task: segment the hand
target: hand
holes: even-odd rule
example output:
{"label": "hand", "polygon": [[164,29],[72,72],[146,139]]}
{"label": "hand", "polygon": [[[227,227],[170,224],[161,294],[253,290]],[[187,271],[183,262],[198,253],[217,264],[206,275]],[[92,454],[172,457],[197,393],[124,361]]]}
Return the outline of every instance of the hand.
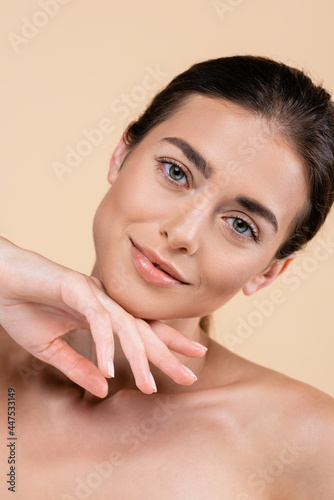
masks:
{"label": "hand", "polygon": [[[169,326],[157,321],[148,323],[132,316],[105,294],[102,283],[94,277],[90,277],[57,264],[36,253],[23,249],[0,237],[0,323],[11,337],[26,350],[37,358],[55,367],[68,376],[71,380],[98,397],[105,397],[108,391],[108,384],[105,377],[109,378],[114,354],[114,333],[118,336],[124,353],[130,364],[138,389],[147,394],[153,392],[148,359],[179,384],[190,385],[195,380],[168,348],[189,357],[201,357],[206,350]],[[79,354],[66,343],[62,336],[71,329],[91,329],[96,348],[98,367]]]}

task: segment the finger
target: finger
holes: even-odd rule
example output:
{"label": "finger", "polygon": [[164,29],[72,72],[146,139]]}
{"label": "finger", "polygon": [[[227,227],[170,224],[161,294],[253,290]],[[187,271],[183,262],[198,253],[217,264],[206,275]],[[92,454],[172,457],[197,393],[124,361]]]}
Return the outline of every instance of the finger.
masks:
{"label": "finger", "polygon": [[[108,374],[108,363],[113,357],[114,353],[107,350],[114,347],[111,326],[119,338],[124,354],[128,360],[134,376],[137,387],[145,393],[149,394],[156,390],[152,384],[150,369],[146,354],[144,345],[133,317],[127,313],[111,299],[93,282],[83,275],[75,275],[75,287],[70,281],[62,285],[61,296],[65,302],[86,317],[91,329],[93,337],[97,345],[97,351],[99,367],[106,377]],[[107,338],[106,335],[110,336],[109,342],[102,340]],[[108,312],[110,317],[106,316]]]}
{"label": "finger", "polygon": [[69,283],[63,285],[62,296],[65,302],[85,317],[89,325],[96,347],[97,363],[102,374],[106,377],[110,377],[114,375],[112,368],[114,355],[114,340],[112,326],[112,319],[109,313],[101,302],[101,298],[110,300],[101,290],[97,283],[91,281],[89,278],[82,275],[78,275],[77,283],[77,287],[73,287],[73,284]]}
{"label": "finger", "polygon": [[88,319],[93,338],[95,342],[99,368],[105,377],[113,376],[113,371],[114,345],[113,328],[119,337],[124,354],[128,360],[133,373],[137,387],[148,395],[156,390],[152,385],[150,370],[144,346],[141,340],[134,318],[126,312],[101,291],[101,289],[91,282],[85,281],[87,286],[85,290],[85,295],[80,296],[75,307]]}
{"label": "finger", "polygon": [[90,278],[96,285],[100,290],[104,292],[104,287],[102,281],[97,278],[93,276],[90,276]]}
{"label": "finger", "polygon": [[109,313],[111,318],[113,331],[118,336],[123,352],[129,363],[134,376],[137,387],[146,394],[150,394],[156,391],[155,383],[153,380],[144,345],[141,339],[140,333],[137,326],[136,320],[116,303],[106,295],[96,290],[96,296],[103,306]]}
{"label": "finger", "polygon": [[121,347],[129,363],[134,376],[137,387],[146,394],[150,394],[156,391],[155,383],[152,379],[152,375],[150,371],[150,367],[148,361],[145,347],[143,342],[135,320],[132,316],[122,311],[122,313],[116,312],[113,316],[113,322],[114,330],[120,341]]}
{"label": "finger", "polygon": [[89,321],[92,334],[96,346],[97,364],[102,374],[106,377],[114,377],[114,366],[113,362],[114,358],[114,351],[115,349],[112,323],[112,319],[109,313],[102,307],[96,309],[90,313],[92,316]]}
{"label": "finger", "polygon": [[197,376],[181,363],[162,341],[157,337],[148,324],[141,320],[138,325],[145,347],[147,356],[152,363],[176,382],[183,385],[190,385],[197,380]]}
{"label": "finger", "polygon": [[44,361],[58,369],[74,382],[97,397],[104,398],[108,392],[108,384],[106,380],[101,374],[95,365],[72,349],[62,338],[57,338],[42,351],[35,355],[40,359]]}
{"label": "finger", "polygon": [[170,349],[181,354],[191,357],[201,357],[206,353],[208,349],[203,345],[193,341],[178,331],[168,325],[163,323],[159,321],[150,321],[148,323],[151,328],[154,332],[165,345]]}

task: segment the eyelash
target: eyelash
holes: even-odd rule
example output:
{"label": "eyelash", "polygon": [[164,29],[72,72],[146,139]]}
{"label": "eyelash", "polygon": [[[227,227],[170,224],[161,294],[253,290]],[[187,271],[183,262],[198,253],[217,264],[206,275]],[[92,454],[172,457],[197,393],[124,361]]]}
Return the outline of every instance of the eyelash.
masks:
{"label": "eyelash", "polygon": [[[259,237],[257,229],[255,227],[250,221],[243,217],[239,215],[235,216],[233,216],[223,217],[224,221],[227,225],[228,230],[236,237],[242,240],[242,241],[249,240],[251,237],[257,244],[259,241]],[[252,236],[245,236],[240,233],[237,232],[227,221],[227,219],[235,219],[243,221],[249,228],[251,232]]]}
{"label": "eyelash", "polygon": [[[175,160],[165,157],[161,157],[153,156],[159,165],[159,173],[163,176],[166,181],[175,187],[182,189],[189,189],[189,184],[191,179],[191,175],[185,167],[180,163]],[[236,231],[229,223],[226,224],[232,235],[243,241],[248,240],[252,238],[256,243],[259,242],[259,236],[257,230],[253,224],[248,220],[239,215],[234,217],[232,216],[222,218],[225,219],[237,219],[241,220],[248,225],[249,229],[251,230],[252,236],[244,236]],[[169,176],[164,167],[165,164],[171,165],[177,167],[183,172],[186,177],[188,187],[184,184],[180,182],[174,180]]]}
{"label": "eyelash", "polygon": [[[165,157],[160,157],[154,156],[154,158],[159,164],[159,173],[161,173],[165,180],[175,187],[189,189],[191,179],[191,175],[185,167],[180,163],[175,160]],[[183,172],[187,180],[187,184],[184,184],[171,178],[166,171],[164,167],[165,163],[166,164],[177,167]]]}

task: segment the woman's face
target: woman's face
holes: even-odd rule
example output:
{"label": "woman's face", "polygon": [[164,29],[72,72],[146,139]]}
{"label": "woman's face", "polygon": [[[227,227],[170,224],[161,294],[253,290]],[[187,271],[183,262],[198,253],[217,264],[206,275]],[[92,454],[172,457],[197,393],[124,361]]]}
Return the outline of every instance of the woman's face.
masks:
{"label": "woman's face", "polygon": [[149,319],[162,319],[200,317],[217,309],[242,289],[249,294],[266,285],[280,273],[287,261],[272,262],[275,253],[288,234],[293,221],[305,206],[307,198],[306,180],[301,160],[276,132],[270,133],[265,121],[239,106],[219,99],[192,95],[173,116],[156,127],[131,151],[120,142],[111,161],[109,181],[113,184],[99,206],[94,221],[94,234],[99,274],[109,295],[134,316]]}

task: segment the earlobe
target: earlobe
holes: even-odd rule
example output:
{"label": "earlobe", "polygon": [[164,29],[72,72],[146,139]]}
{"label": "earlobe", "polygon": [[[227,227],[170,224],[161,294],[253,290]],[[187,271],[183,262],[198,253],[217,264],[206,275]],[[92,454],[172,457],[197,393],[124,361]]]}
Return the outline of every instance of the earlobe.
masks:
{"label": "earlobe", "polygon": [[246,283],[242,289],[245,295],[251,295],[262,288],[266,287],[270,284],[281,274],[286,270],[289,264],[293,261],[296,256],[296,253],[294,253],[282,259],[277,259],[272,262],[264,271],[253,278],[253,279]]}
{"label": "earlobe", "polygon": [[124,135],[123,135],[116,147],[111,158],[109,167],[108,176],[108,183],[113,184],[118,174],[120,168],[126,156],[130,149],[124,142]]}

